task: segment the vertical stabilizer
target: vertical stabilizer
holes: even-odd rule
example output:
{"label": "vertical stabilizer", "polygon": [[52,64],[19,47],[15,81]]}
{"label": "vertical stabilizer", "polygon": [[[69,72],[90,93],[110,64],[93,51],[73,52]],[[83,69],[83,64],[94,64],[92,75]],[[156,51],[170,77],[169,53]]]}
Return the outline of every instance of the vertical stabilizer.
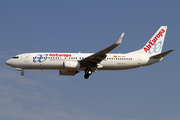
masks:
{"label": "vertical stabilizer", "polygon": [[157,54],[161,53],[165,37],[167,29],[167,26],[161,26],[157,31],[152,37],[146,44],[142,49],[144,52],[146,54],[150,56],[153,56]]}

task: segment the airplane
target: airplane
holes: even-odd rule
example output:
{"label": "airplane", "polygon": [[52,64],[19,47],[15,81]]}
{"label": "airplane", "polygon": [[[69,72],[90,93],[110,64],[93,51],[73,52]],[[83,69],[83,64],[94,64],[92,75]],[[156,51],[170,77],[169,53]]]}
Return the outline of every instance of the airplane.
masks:
{"label": "airplane", "polygon": [[115,48],[120,44],[121,44],[124,33],[122,33],[122,34],[116,42],[110,46],[96,53],[50,53],[26,53],[17,55],[10,59],[6,61],[6,64],[14,68],[16,69],[14,70],[22,71],[21,73],[22,77],[24,74],[23,70],[26,69],[37,69],[44,70],[42,69],[59,70],[59,75],[73,76],[77,74],[78,72],[83,71],[85,72],[84,79],[88,79],[92,72],[96,72],[98,70],[123,70],[141,67],[144,66],[148,66],[155,63],[162,61],[162,58],[174,50],[171,50],[161,53],[166,33],[167,29],[167,26],[161,26],[157,31],[145,45],[144,47],[136,51],[130,52],[125,54],[117,53],[108,53],[111,51]]}

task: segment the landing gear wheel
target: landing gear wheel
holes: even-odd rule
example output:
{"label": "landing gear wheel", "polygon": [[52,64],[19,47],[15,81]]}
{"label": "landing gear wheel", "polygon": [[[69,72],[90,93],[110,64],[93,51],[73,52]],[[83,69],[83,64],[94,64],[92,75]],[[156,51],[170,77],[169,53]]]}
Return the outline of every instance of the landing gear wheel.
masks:
{"label": "landing gear wheel", "polygon": [[89,74],[85,74],[84,77],[86,79],[90,78],[89,77]]}
{"label": "landing gear wheel", "polygon": [[21,73],[22,77],[24,74],[23,70]]}
{"label": "landing gear wheel", "polygon": [[92,73],[92,72],[88,66],[85,70],[85,73],[84,78],[86,79],[90,78],[89,77]]}

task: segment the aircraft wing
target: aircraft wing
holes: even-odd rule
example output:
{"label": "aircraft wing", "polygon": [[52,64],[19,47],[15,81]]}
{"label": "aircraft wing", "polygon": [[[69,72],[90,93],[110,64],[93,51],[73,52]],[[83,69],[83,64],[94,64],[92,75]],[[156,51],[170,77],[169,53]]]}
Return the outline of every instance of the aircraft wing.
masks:
{"label": "aircraft wing", "polygon": [[104,50],[101,51],[89,56],[85,58],[80,61],[80,64],[84,66],[95,67],[96,67],[98,63],[99,63],[106,58],[106,54],[108,53],[118,46],[122,41],[122,39],[124,35],[124,33],[122,33],[122,34],[116,42],[109,47],[104,49]]}

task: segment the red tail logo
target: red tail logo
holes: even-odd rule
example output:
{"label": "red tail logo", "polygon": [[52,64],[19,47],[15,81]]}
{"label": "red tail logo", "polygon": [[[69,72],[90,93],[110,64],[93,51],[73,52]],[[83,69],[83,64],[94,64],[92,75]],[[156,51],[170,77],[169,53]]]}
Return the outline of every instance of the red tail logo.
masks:
{"label": "red tail logo", "polygon": [[166,31],[163,29],[161,29],[157,35],[151,40],[149,40],[149,44],[147,45],[143,48],[146,53],[147,53],[148,50],[152,48],[151,47],[155,44],[157,40],[160,40],[158,39],[164,35],[162,34]]}

